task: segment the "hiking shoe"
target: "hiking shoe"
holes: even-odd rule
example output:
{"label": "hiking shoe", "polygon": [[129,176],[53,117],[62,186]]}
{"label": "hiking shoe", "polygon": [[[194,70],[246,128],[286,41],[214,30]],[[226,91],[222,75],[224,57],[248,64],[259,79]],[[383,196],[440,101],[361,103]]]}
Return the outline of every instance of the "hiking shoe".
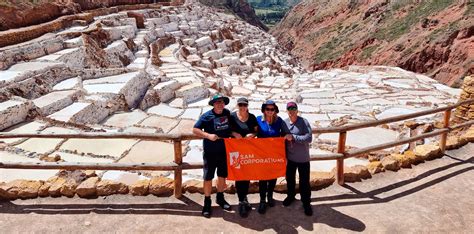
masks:
{"label": "hiking shoe", "polygon": [[244,203],[246,202],[239,202],[239,215],[243,218],[249,217],[248,216],[249,210],[248,211],[247,204]]}
{"label": "hiking shoe", "polygon": [[275,205],[275,200],[272,198],[268,198],[267,205],[270,207],[274,207]]}
{"label": "hiking shoe", "polygon": [[247,211],[251,211],[252,209],[251,205],[250,204],[247,199],[246,197],[245,200],[243,202],[245,206],[245,208]]}
{"label": "hiking shoe", "polygon": [[207,218],[210,218],[211,216],[211,200],[206,200],[205,199],[204,204],[202,211],[202,215]]}
{"label": "hiking shoe", "polygon": [[285,207],[290,206],[295,199],[296,198],[292,197],[289,196],[285,198],[283,202],[283,204]]}
{"label": "hiking shoe", "polygon": [[230,211],[231,209],[231,207],[229,203],[222,197],[217,197],[216,202],[221,208],[227,211]]}
{"label": "hiking shoe", "polygon": [[258,213],[263,214],[265,214],[266,210],[266,208],[267,204],[263,201],[262,200],[259,204],[258,211]]}
{"label": "hiking shoe", "polygon": [[268,195],[270,196],[267,196],[267,205],[270,207],[274,207],[275,205],[275,200],[274,200],[272,195]]}
{"label": "hiking shoe", "polygon": [[312,216],[313,214],[312,206],[310,204],[307,204],[303,205],[305,215],[308,216]]}

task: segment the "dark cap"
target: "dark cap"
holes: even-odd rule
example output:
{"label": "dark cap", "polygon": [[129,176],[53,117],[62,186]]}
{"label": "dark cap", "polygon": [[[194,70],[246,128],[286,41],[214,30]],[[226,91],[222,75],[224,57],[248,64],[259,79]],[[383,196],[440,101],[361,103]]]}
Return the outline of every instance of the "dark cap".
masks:
{"label": "dark cap", "polygon": [[298,107],[296,103],[294,102],[288,102],[286,106],[287,110],[290,108],[294,108],[298,109]]}
{"label": "dark cap", "polygon": [[207,103],[212,106],[213,106],[214,103],[218,100],[223,100],[225,104],[225,105],[229,104],[229,100],[230,101],[228,97],[226,97],[219,93],[216,94],[210,97],[210,101]]}
{"label": "dark cap", "polygon": [[249,102],[247,98],[242,97],[237,100],[237,104],[248,104]]}

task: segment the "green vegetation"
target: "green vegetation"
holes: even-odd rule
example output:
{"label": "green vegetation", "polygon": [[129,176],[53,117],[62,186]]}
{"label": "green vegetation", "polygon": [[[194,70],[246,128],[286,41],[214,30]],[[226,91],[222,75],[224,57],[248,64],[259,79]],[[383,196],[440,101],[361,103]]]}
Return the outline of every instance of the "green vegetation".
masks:
{"label": "green vegetation", "polygon": [[374,45],[372,46],[368,46],[363,49],[360,55],[360,58],[364,60],[371,57],[373,53],[378,47],[378,45]]}
{"label": "green vegetation", "polygon": [[315,55],[314,60],[317,64],[326,61],[333,60],[339,57],[347,51],[354,46],[349,38],[353,35],[359,25],[355,23],[355,26],[353,25],[345,27],[338,23],[328,28],[323,29],[325,30],[319,30],[319,34],[310,34],[315,36],[319,37],[325,33],[337,31],[337,35],[333,37],[327,42],[322,45],[318,50]]}
{"label": "green vegetation", "polygon": [[450,35],[457,30],[459,30],[459,22],[457,21],[453,22],[451,22],[451,23],[435,30],[428,36],[429,41],[433,41],[443,37],[444,36]]}
{"label": "green vegetation", "polygon": [[269,27],[273,26],[279,22],[291,8],[294,5],[300,1],[298,0],[259,0],[247,0],[250,4],[255,10],[257,17],[265,24]]}
{"label": "green vegetation", "polygon": [[381,28],[375,33],[375,37],[380,40],[392,41],[409,32],[413,26],[431,14],[439,11],[447,7],[453,3],[453,0],[431,0],[427,1],[423,1],[417,5],[415,9],[411,10],[407,15],[402,18],[397,20],[393,20],[393,12],[389,12],[390,16],[386,18],[385,22],[390,22],[387,27]]}
{"label": "green vegetation", "polygon": [[338,36],[332,38],[327,42],[321,46],[318,50],[314,59],[316,63],[320,63],[326,61],[333,60],[340,56],[344,53],[345,49],[341,44],[345,41]]}
{"label": "green vegetation", "polygon": [[469,16],[474,15],[474,1],[468,1],[467,9],[465,13],[466,16]]}
{"label": "green vegetation", "polygon": [[275,7],[271,7],[273,8],[255,8],[255,11],[258,18],[265,24],[270,27],[278,23],[285,15],[289,8]]}

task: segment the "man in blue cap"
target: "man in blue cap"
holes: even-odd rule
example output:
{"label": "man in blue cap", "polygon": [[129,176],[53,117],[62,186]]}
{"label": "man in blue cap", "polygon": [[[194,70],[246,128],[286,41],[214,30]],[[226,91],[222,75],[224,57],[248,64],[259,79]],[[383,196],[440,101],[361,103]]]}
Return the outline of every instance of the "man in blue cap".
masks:
{"label": "man in blue cap", "polygon": [[231,210],[231,206],[225,201],[223,192],[225,188],[225,180],[227,176],[227,168],[225,144],[223,138],[227,138],[231,137],[231,129],[230,122],[231,112],[224,107],[229,103],[229,98],[220,94],[216,94],[210,98],[209,105],[213,106],[213,108],[200,116],[199,120],[194,124],[193,133],[205,139],[203,141],[204,181],[204,192],[205,196],[202,214],[205,217],[209,218],[211,215],[211,199],[212,181],[217,170],[217,177],[218,175],[216,202],[221,207],[226,210]]}

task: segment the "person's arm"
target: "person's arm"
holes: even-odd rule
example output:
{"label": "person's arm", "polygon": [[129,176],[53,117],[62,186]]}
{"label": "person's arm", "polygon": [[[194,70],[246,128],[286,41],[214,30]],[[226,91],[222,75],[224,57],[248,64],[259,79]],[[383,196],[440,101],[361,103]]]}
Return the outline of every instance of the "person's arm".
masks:
{"label": "person's arm", "polygon": [[193,128],[193,134],[199,137],[201,137],[212,141],[216,141],[218,138],[219,137],[215,134],[211,134],[207,133],[202,130],[198,128]]}
{"label": "person's arm", "polygon": [[299,135],[294,134],[292,135],[295,142],[300,143],[311,143],[312,141],[312,131],[311,127],[309,123],[306,119],[302,118],[302,119],[304,123],[304,128],[302,129],[306,129],[305,134]]}
{"label": "person's arm", "polygon": [[234,138],[238,139],[243,138],[242,135],[236,132],[232,131],[232,133],[231,133]]}
{"label": "person's arm", "polygon": [[293,136],[288,128],[288,127],[285,121],[282,121],[281,131],[281,135],[285,137],[284,138],[288,141],[292,141],[293,140]]}

